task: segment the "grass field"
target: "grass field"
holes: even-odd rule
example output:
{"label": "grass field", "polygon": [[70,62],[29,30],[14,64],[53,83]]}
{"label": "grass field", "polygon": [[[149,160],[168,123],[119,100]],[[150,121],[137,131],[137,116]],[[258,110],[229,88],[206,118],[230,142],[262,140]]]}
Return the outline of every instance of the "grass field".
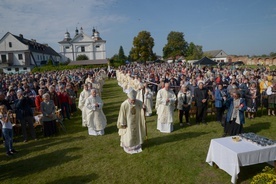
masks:
{"label": "grass field", "polygon": [[[103,98],[104,104],[104,112],[107,116],[108,124],[104,136],[88,136],[87,128],[81,127],[81,119],[80,112],[76,113],[70,121],[66,120],[65,125],[68,132],[60,132],[57,136],[49,138],[44,138],[39,130],[37,130],[38,140],[23,143],[21,137],[14,137],[17,142],[13,145],[20,152],[12,157],[7,157],[3,146],[0,147],[0,184],[23,184],[28,183],[51,184],[116,183],[120,184],[125,183],[146,183],[199,184],[225,184],[230,183],[231,176],[223,171],[210,166],[205,161],[211,139],[221,137],[222,133],[222,127],[214,121],[214,117],[208,117],[209,125],[194,125],[194,118],[192,118],[192,126],[186,126],[180,129],[177,118],[177,111],[175,111],[175,131],[170,134],[163,134],[156,130],[156,115],[147,118],[148,132],[148,139],[143,146],[143,153],[131,155],[125,153],[119,145],[119,137],[117,131],[116,123],[120,104],[126,99],[126,95],[118,85],[115,80],[108,80],[104,86]],[[276,138],[276,117],[261,116],[252,120],[246,119],[244,132],[253,132],[275,140]],[[242,167],[239,176],[238,183],[246,184],[250,182],[253,176],[262,170],[268,164],[259,164],[251,166]]]}

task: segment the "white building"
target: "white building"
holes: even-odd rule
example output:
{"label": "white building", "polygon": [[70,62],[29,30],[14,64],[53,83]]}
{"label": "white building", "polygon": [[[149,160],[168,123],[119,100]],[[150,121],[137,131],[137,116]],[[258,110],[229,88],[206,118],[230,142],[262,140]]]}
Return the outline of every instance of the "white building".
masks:
{"label": "white building", "polygon": [[21,33],[19,36],[14,35],[8,32],[0,39],[0,56],[1,54],[0,63],[0,68],[2,68],[4,73],[14,73],[29,72],[33,67],[38,66],[44,63],[46,64],[50,58],[53,62],[59,62],[61,56],[50,47],[46,44],[41,44],[32,39],[31,40],[25,39]]}
{"label": "white building", "polygon": [[227,60],[228,55],[222,50],[214,50],[210,51],[205,51],[204,54],[206,56],[210,58],[210,59],[219,63],[221,62],[221,63],[225,62],[224,63],[228,62],[228,58]]}
{"label": "white building", "polygon": [[70,34],[68,31],[65,33],[64,38],[62,41],[58,42],[60,45],[60,55],[62,56],[62,60],[63,62],[70,61],[76,61],[76,58],[80,55],[85,55],[87,56],[89,61],[102,60],[106,60],[106,50],[105,45],[106,41],[101,39],[100,34],[97,30],[93,28],[91,37],[90,35],[89,37],[88,35],[84,33],[82,28],[80,28],[80,33],[77,27],[75,31],[75,36],[71,39]]}

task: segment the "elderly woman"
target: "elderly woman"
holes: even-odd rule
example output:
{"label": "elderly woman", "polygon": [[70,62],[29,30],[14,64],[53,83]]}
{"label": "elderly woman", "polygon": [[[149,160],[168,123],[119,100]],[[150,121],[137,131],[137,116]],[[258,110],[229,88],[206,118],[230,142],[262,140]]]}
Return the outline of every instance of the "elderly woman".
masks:
{"label": "elderly woman", "polygon": [[258,90],[255,82],[252,82],[250,85],[249,90],[245,93],[245,97],[247,106],[247,111],[248,117],[249,119],[253,119],[255,114],[256,114],[258,105],[259,105],[259,98],[260,94],[259,90]]}
{"label": "elderly woman", "polygon": [[244,98],[240,98],[240,93],[236,91],[234,91],[231,93],[231,97],[227,99],[226,104],[227,109],[228,109],[227,113],[226,120],[224,128],[224,135],[222,136],[230,135],[230,136],[239,134],[243,132],[243,125],[245,122],[245,118],[244,113],[246,109],[247,109],[245,100]]}
{"label": "elderly woman", "polygon": [[183,116],[185,113],[185,117],[187,125],[190,125],[189,119],[190,115],[190,109],[192,101],[192,98],[191,91],[189,91],[185,85],[182,85],[180,90],[177,96],[177,108],[179,111],[179,120],[181,128],[183,125]]}
{"label": "elderly woman", "polygon": [[104,135],[104,129],[106,126],[107,122],[106,117],[102,111],[103,103],[101,99],[96,93],[96,89],[92,89],[91,91],[91,95],[86,99],[85,104],[86,111],[87,123],[88,131],[89,135],[93,135],[95,136],[100,135]]}
{"label": "elderly woman", "polygon": [[54,100],[50,100],[50,96],[48,93],[44,93],[42,97],[43,98],[43,102],[41,102],[40,109],[41,107],[42,116],[43,114],[42,118],[44,133],[44,135],[45,137],[53,135],[56,133],[56,118],[55,109],[55,105],[53,101]]}
{"label": "elderly woman", "polygon": [[271,115],[275,116],[276,102],[276,82],[274,82],[267,88],[266,92],[268,96],[268,113],[269,117]]}

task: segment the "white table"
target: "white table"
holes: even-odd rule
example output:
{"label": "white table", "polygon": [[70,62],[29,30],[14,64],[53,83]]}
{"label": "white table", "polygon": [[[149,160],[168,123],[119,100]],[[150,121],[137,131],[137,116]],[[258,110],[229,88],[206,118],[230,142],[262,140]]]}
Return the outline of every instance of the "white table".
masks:
{"label": "white table", "polygon": [[234,142],[231,137],[223,137],[225,138],[212,139],[210,144],[209,149],[206,160],[211,166],[215,163],[219,168],[225,171],[232,176],[231,181],[233,183],[235,183],[238,177],[240,170],[240,166],[245,166],[273,161],[276,168],[276,145],[263,147],[247,141],[242,139],[240,142]]}

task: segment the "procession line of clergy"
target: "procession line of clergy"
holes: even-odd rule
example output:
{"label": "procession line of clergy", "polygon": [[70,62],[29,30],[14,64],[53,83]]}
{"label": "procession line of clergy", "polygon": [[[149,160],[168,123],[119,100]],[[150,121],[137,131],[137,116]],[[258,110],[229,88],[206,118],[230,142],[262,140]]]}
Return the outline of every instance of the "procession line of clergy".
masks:
{"label": "procession line of clergy", "polygon": [[132,77],[130,73],[126,73],[126,74],[118,70],[116,70],[116,74],[118,83],[118,85],[122,87],[122,88],[125,93],[129,93],[132,90],[136,91],[136,99],[141,101],[146,107],[145,114],[146,116],[150,116],[152,115],[153,103],[153,93],[149,87],[148,86],[146,82],[144,84],[141,80],[137,75],[133,76]]}
{"label": "procession line of clergy", "polygon": [[[165,133],[169,133],[173,131],[173,120],[175,104],[176,100],[176,96],[172,90],[171,91],[169,83],[166,83],[164,88],[160,89],[157,94],[156,99],[156,107],[155,105],[157,116],[158,114],[157,124],[157,128],[160,132]],[[146,103],[144,103],[146,106],[146,114],[149,115],[152,113],[152,100],[153,94],[148,87],[144,84],[146,87],[143,88],[141,84],[141,80],[136,76],[132,77],[129,71],[128,74],[118,70],[116,72],[117,75],[118,85],[122,87],[124,92],[127,92],[133,89],[138,92],[137,93],[136,99]],[[147,105],[147,99],[149,102],[150,105]],[[145,93],[145,91],[150,91],[150,93]],[[141,95],[141,93],[146,95],[145,96]],[[149,113],[147,110],[150,109]]]}
{"label": "procession line of clergy", "polygon": [[88,134],[91,135],[97,136],[98,135],[104,135],[104,128],[106,127],[107,123],[106,117],[104,114],[102,109],[104,104],[101,98],[101,94],[104,83],[105,78],[107,77],[104,71],[98,71],[100,72],[94,74],[94,76],[88,75],[88,77],[85,81],[85,83],[83,86],[83,91],[80,93],[78,107],[82,112],[82,126],[84,127],[88,127]]}

